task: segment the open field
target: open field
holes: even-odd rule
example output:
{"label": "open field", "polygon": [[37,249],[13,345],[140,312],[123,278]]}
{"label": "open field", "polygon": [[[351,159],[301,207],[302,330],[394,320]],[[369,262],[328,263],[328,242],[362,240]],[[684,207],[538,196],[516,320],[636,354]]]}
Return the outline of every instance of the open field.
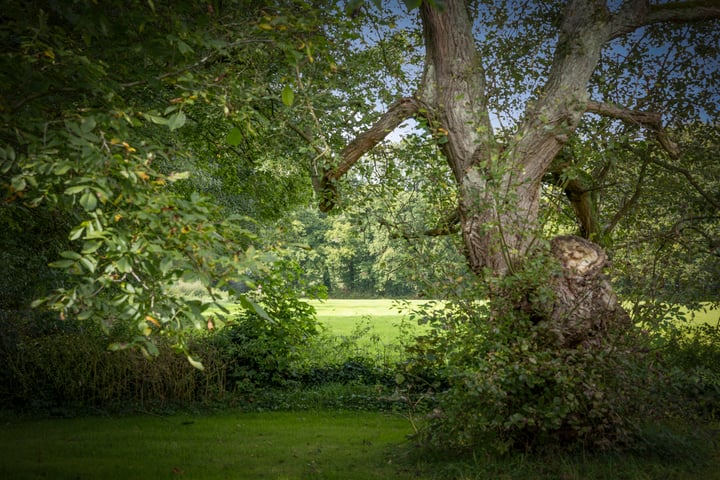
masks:
{"label": "open field", "polygon": [[[315,307],[319,322],[328,329],[329,333],[336,335],[350,335],[356,327],[364,321],[372,328],[372,332],[378,334],[383,341],[390,342],[397,338],[399,331],[398,327],[403,319],[407,320],[407,311],[401,311],[403,304],[418,306],[428,301],[422,300],[401,301],[389,299],[329,299],[327,300],[312,300],[308,302]],[[720,309],[709,309],[692,312],[687,315],[688,323],[692,325],[708,324],[713,325],[720,323]],[[408,322],[415,330],[422,331],[422,327],[412,323]]]}
{"label": "open field", "polygon": [[716,325],[720,324],[720,309],[705,309],[707,310],[698,311],[694,312],[689,318],[690,323],[694,325],[699,325],[705,323],[705,324]]}
{"label": "open field", "polygon": [[[407,312],[402,310],[402,305],[398,300],[386,299],[331,299],[322,301],[314,300],[309,302],[316,310],[319,322],[328,329],[329,333],[340,336],[352,334],[353,330],[364,321],[372,328],[373,333],[377,334],[385,341],[391,341],[398,336],[400,322],[407,316]],[[418,305],[425,302],[416,300],[417,301],[409,301],[410,305]]]}

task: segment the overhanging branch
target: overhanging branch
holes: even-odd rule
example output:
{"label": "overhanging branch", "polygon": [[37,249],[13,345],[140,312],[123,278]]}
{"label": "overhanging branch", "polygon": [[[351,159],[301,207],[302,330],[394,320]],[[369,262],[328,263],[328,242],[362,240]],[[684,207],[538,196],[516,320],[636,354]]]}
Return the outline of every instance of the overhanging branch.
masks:
{"label": "overhanging branch", "polygon": [[335,206],[337,199],[337,192],[334,185],[362,156],[373,148],[404,121],[418,113],[421,104],[416,98],[406,97],[395,101],[371,128],[361,133],[342,150],[339,165],[325,172],[321,181],[321,192],[322,198],[319,209],[325,213]]}
{"label": "overhanging branch", "polygon": [[683,175],[686,179],[697,192],[711,205],[718,211],[720,211],[720,202],[711,195],[706,192],[692,174],[686,169],[663,161],[656,158],[649,159],[654,164],[666,169]]}
{"label": "overhanging branch", "polygon": [[[661,114],[654,112],[643,112],[620,108],[614,105],[596,102],[587,102],[587,112],[596,113],[605,116],[643,125],[652,131],[660,144],[668,153],[671,158],[675,160],[680,158],[680,150],[677,144],[669,138],[662,125],[661,118]],[[668,170],[679,173],[685,177],[688,182],[699,194],[715,208],[720,210],[720,203],[711,195],[706,192],[690,172],[686,169],[663,161],[655,158],[651,158],[650,162]]]}
{"label": "overhanging branch", "polygon": [[458,209],[454,209],[443,218],[436,227],[425,230],[422,232],[412,232],[398,224],[389,221],[383,218],[379,219],[379,223],[392,231],[391,238],[402,238],[409,241],[425,237],[437,237],[455,234],[459,231],[460,213]]}
{"label": "overhanging branch", "polygon": [[646,112],[627,109],[616,106],[611,104],[589,101],[586,107],[586,112],[595,113],[604,116],[621,120],[631,123],[642,125],[652,131],[661,146],[667,151],[671,158],[676,159],[680,157],[680,150],[677,144],[669,138],[662,125],[662,117],[660,113],[656,112]]}
{"label": "overhanging branch", "polygon": [[417,113],[420,107],[419,102],[413,98],[402,98],[392,104],[389,108],[371,128],[360,134],[344,148],[341,154],[341,163],[335,168],[325,173],[325,177],[329,180],[335,181],[342,177],[362,156],[374,147],[405,120],[411,117]]}
{"label": "overhanging branch", "polygon": [[612,39],[630,33],[643,26],[658,23],[686,23],[720,18],[720,3],[716,0],[703,0],[681,1],[650,5],[647,0],[627,0],[619,11],[614,15],[609,38]]}

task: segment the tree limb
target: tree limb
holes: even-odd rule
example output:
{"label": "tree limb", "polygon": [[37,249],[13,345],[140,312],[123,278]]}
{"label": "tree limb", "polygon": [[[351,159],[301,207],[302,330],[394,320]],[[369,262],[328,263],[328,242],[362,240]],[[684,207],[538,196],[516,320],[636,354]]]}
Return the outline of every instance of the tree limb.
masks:
{"label": "tree limb", "polygon": [[679,158],[681,152],[677,144],[669,138],[663,127],[661,114],[657,112],[646,112],[633,110],[622,108],[612,104],[589,101],[586,106],[586,111],[604,116],[642,125],[651,130],[662,147],[667,151],[671,158],[675,159]]}
{"label": "tree limb", "polygon": [[458,209],[454,209],[445,216],[441,220],[437,226],[419,233],[408,231],[399,225],[392,223],[385,219],[381,218],[378,220],[380,224],[397,233],[391,233],[391,238],[402,238],[409,241],[424,237],[435,237],[449,235],[459,232],[460,217],[460,213]]}
{"label": "tree limb", "polygon": [[646,158],[643,162],[634,191],[630,197],[623,199],[619,210],[615,214],[605,227],[603,233],[603,237],[609,237],[612,232],[623,217],[628,214],[637,202],[640,196],[646,175],[649,158]]}
{"label": "tree limb", "polygon": [[704,21],[720,18],[720,3],[716,0],[700,0],[682,1],[650,5],[647,0],[627,0],[613,18],[609,39],[613,39],[631,32],[643,26],[658,23],[685,23],[699,21]]}
{"label": "tree limb", "polygon": [[326,212],[330,210],[335,206],[337,194],[334,183],[342,177],[362,156],[373,148],[405,120],[415,115],[421,109],[421,102],[411,97],[406,97],[395,101],[373,126],[361,133],[342,150],[340,164],[334,168],[325,171],[321,181],[322,195],[320,210]]}
{"label": "tree limb", "polygon": [[700,185],[690,172],[686,169],[663,161],[656,158],[651,158],[650,161],[654,164],[666,169],[672,171],[682,174],[692,186],[705,200],[717,210],[720,211],[720,202],[702,189]]}
{"label": "tree limb", "polygon": [[[204,65],[222,53],[219,51],[215,51],[210,53],[209,53],[196,62],[173,71],[164,73],[156,76],[151,79],[138,80],[124,83],[120,82],[120,86],[124,88],[129,88],[147,84],[151,80],[160,81],[171,77],[175,77],[189,71],[194,70]],[[259,43],[272,43],[268,40],[255,38],[251,38],[231,43],[225,46],[224,48],[230,49],[241,45]]]}
{"label": "tree limb", "polygon": [[341,153],[341,162],[337,167],[325,173],[325,177],[330,180],[335,181],[342,177],[354,164],[357,160],[374,147],[405,120],[411,117],[417,113],[420,107],[420,103],[416,99],[409,97],[399,99],[389,107],[389,108],[371,128],[360,134],[351,142],[345,147]]}

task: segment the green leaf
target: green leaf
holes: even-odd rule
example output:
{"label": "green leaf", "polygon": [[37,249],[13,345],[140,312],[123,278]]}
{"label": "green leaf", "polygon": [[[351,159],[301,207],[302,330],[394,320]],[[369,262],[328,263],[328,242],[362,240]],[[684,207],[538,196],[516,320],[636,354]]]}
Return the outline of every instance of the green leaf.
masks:
{"label": "green leaf", "polygon": [[193,49],[188,44],[181,40],[180,39],[177,43],[180,53],[184,55],[191,53],[193,53]]}
{"label": "green leaf", "polygon": [[116,266],[119,272],[123,273],[127,273],[131,271],[132,271],[132,265],[130,261],[127,257],[121,257],[116,261]]}
{"label": "green leaf", "polygon": [[52,268],[62,269],[66,269],[74,265],[76,261],[67,259],[65,260],[60,260],[53,262],[52,262],[48,265]]}
{"label": "green leaf", "polygon": [[242,133],[238,127],[233,127],[227,135],[226,140],[227,143],[232,146],[236,146],[240,144],[243,138]]}
{"label": "green leaf", "polygon": [[258,315],[260,317],[269,322],[274,323],[274,321],[261,306],[244,295],[240,295],[239,298],[241,305],[247,310]]}
{"label": "green leaf", "polygon": [[90,190],[86,190],[83,194],[80,199],[80,205],[87,211],[91,211],[95,209],[97,205],[97,198],[95,194]]}
{"label": "green leaf", "polygon": [[94,273],[96,268],[96,262],[92,259],[88,257],[81,257],[80,262],[90,273]]}
{"label": "green leaf", "polygon": [[11,181],[12,188],[16,191],[23,191],[26,187],[26,181],[24,177],[18,175],[18,176],[13,177]]}
{"label": "green leaf", "polygon": [[53,174],[60,176],[65,174],[72,168],[72,164],[69,162],[65,163],[61,163],[56,165],[53,169]]}
{"label": "green leaf", "polygon": [[174,263],[172,258],[168,257],[164,257],[160,262],[160,263],[159,267],[162,274],[165,275],[172,269]]}
{"label": "green leaf", "polygon": [[75,186],[68,187],[64,192],[65,195],[73,195],[84,191],[88,188],[87,185],[73,185]]}
{"label": "green leaf", "polygon": [[182,127],[186,122],[186,116],[182,111],[178,111],[177,113],[168,118],[167,124],[170,130],[175,130]]}
{"label": "green leaf", "polygon": [[71,230],[69,237],[70,240],[76,240],[81,237],[85,229],[85,225],[83,224],[81,225],[76,227]]}
{"label": "green leaf", "polygon": [[31,303],[31,308],[36,308],[40,306],[45,303],[46,303],[47,299],[48,298],[38,298],[40,299],[33,300]]}
{"label": "green leaf", "polygon": [[404,3],[407,9],[410,11],[420,7],[422,0],[403,0]]}
{"label": "green leaf", "polygon": [[294,93],[290,86],[286,85],[283,89],[281,93],[282,102],[287,106],[289,107],[293,105],[294,99]]}
{"label": "green leaf", "polygon": [[72,251],[64,251],[60,253],[61,257],[73,260],[80,260],[81,256],[81,255],[76,252]]}
{"label": "green leaf", "polygon": [[168,119],[160,116],[149,114],[144,114],[145,118],[149,119],[152,122],[156,124],[163,125],[167,125],[168,123]]}
{"label": "green leaf", "polygon": [[85,119],[84,119],[81,125],[81,131],[84,133],[88,133],[92,131],[95,127],[96,126],[96,122],[94,118],[93,117],[89,117]]}
{"label": "green leaf", "polygon": [[99,248],[102,244],[102,242],[97,240],[92,240],[94,241],[88,241],[84,242],[82,252],[82,254],[89,254],[93,253],[99,249]]}
{"label": "green leaf", "polygon": [[160,353],[158,348],[155,344],[155,343],[149,340],[146,340],[143,342],[145,346],[150,354],[151,355],[156,357]]}
{"label": "green leaf", "polygon": [[110,344],[109,344],[107,348],[110,351],[115,351],[124,350],[128,348],[128,344],[125,342],[115,342]]}

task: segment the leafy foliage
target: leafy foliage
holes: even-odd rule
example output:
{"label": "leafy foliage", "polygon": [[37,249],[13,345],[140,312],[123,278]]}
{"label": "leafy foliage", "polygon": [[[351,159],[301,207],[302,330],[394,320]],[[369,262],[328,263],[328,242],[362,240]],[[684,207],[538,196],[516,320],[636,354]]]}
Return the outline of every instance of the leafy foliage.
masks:
{"label": "leafy foliage", "polygon": [[[300,348],[317,333],[317,328],[314,308],[306,302],[298,300],[295,294],[301,280],[299,267],[288,262],[276,264],[275,268],[271,270],[251,284],[255,289],[247,294],[246,302],[253,301],[253,308],[242,311],[229,322],[224,329],[210,340],[220,348],[228,371],[228,379],[234,383],[234,388],[245,389],[252,389],[259,386],[281,385],[292,376],[292,364],[298,357]],[[322,290],[312,289],[306,293],[314,296],[322,294]]]}
{"label": "leafy foliage", "polygon": [[[420,436],[429,447],[442,450],[506,452],[510,450],[532,450],[545,445],[585,445],[592,448],[614,448],[632,441],[640,421],[658,413],[660,402],[651,399],[647,392],[655,377],[643,353],[643,340],[631,332],[619,332],[600,345],[586,344],[571,348],[559,346],[547,324],[519,311],[516,307],[529,292],[539,292],[553,271],[549,265],[541,261],[503,279],[502,285],[458,283],[466,287],[441,307],[431,307],[417,312],[422,321],[431,323],[432,331],[409,350],[411,355],[407,370],[416,376],[423,372],[435,372],[440,375],[433,386],[438,404]],[[476,299],[491,297],[487,302]]]}
{"label": "leafy foliage", "polygon": [[[274,256],[253,249],[261,243],[251,232],[256,226],[244,215],[233,215],[197,188],[207,167],[199,158],[221,157],[240,144],[237,131],[230,139],[203,136],[201,129],[238,120],[255,111],[253,101],[273,102],[275,96],[253,89],[247,104],[230,110],[236,100],[219,82],[225,58],[254,45],[285,45],[288,55],[296,50],[295,40],[274,34],[281,30],[263,28],[261,9],[245,9],[244,2],[220,6],[137,1],[118,7],[92,2],[38,2],[12,5],[3,11],[0,114],[0,170],[3,174],[0,219],[3,223],[2,243],[18,260],[30,259],[30,276],[45,280],[56,292],[28,290],[23,303],[10,306],[24,309],[32,293],[47,295],[33,304],[57,310],[62,318],[98,323],[108,333],[119,328],[130,336],[112,345],[113,350],[135,345],[148,355],[158,354],[154,336],[169,335],[176,350],[185,352],[193,366],[202,366],[188,351],[187,331],[208,328],[203,312],[219,301],[216,285],[250,282],[250,275],[266,268]],[[252,201],[243,205],[225,202],[234,211],[261,217],[281,211],[274,201],[265,207],[260,200],[277,198],[274,179],[263,184],[254,179],[259,170],[255,166],[241,173],[232,190]],[[209,292],[209,299],[185,298],[174,287],[178,282],[198,282]],[[246,37],[229,41],[228,17],[249,27]],[[40,233],[42,248],[36,252],[18,240]],[[265,185],[251,197],[242,191],[248,185]],[[255,305],[241,294],[243,305],[255,314]],[[3,287],[3,299],[10,298],[13,286]]]}

